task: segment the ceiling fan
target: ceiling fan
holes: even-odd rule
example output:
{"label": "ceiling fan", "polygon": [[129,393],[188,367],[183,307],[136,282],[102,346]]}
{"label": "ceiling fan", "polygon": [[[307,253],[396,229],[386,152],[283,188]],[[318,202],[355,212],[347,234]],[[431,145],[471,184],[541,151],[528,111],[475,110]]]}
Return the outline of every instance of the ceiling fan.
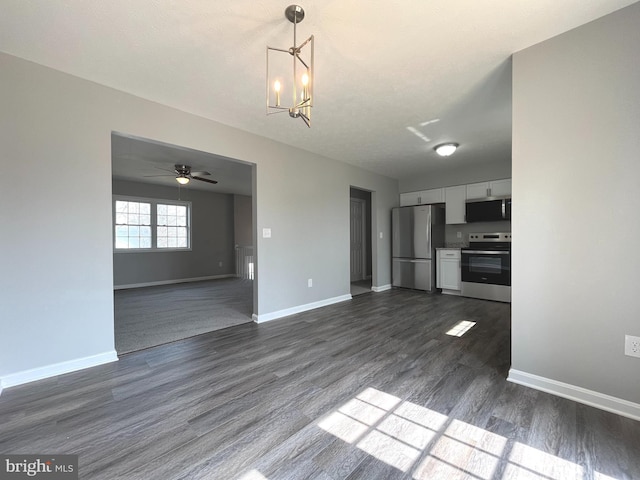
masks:
{"label": "ceiling fan", "polygon": [[[212,175],[206,171],[196,172],[192,172],[190,165],[176,164],[174,169],[176,181],[181,185],[185,185],[189,183],[192,179],[214,184],[219,183],[215,180],[202,177]],[[169,175],[153,175],[147,177],[166,176],[171,176]]]}

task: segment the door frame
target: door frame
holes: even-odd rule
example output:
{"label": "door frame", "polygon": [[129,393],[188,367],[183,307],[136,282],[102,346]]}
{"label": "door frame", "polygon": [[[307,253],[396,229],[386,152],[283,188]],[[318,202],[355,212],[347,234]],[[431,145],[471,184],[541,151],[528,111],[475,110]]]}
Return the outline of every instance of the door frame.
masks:
{"label": "door frame", "polygon": [[[361,225],[362,229],[361,240],[361,245],[362,259],[361,257],[362,267],[361,278],[354,280],[349,280],[352,281],[365,280],[367,277],[367,243],[366,239],[367,231],[366,218],[367,220],[366,208],[367,202],[360,198],[354,197],[350,197],[350,204],[354,201],[361,204]],[[351,213],[351,208],[350,211],[350,224],[353,219]],[[350,256],[351,254],[351,247],[350,249]],[[350,273],[350,279],[351,277],[351,271]],[[350,241],[351,244],[351,238]],[[351,262],[351,256],[350,259]]]}

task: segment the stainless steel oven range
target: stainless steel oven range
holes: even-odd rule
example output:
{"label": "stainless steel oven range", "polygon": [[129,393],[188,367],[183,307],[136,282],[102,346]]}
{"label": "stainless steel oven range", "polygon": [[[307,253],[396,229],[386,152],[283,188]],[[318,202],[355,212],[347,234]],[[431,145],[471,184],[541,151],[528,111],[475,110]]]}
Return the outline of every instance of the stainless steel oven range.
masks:
{"label": "stainless steel oven range", "polygon": [[469,235],[469,247],[461,248],[461,292],[463,296],[511,303],[511,233],[474,233]]}

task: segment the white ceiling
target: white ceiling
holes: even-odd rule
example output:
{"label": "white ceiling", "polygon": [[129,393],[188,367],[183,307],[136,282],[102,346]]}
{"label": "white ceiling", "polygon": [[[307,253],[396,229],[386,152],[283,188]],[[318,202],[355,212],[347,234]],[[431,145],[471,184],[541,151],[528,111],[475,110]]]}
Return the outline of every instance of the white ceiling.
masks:
{"label": "white ceiling", "polygon": [[[312,128],[285,115],[265,116],[265,45],[287,48],[292,44],[292,24],[283,17],[288,1],[272,0],[134,0],[0,0],[0,50],[99,83],[388,176],[400,179],[470,164],[511,158],[511,54],[630,4],[631,0],[388,0],[372,2],[353,0],[300,0],[307,16],[298,27],[298,39],[314,34],[316,71]],[[444,141],[460,142],[460,151],[447,159],[437,158],[432,147]]]}

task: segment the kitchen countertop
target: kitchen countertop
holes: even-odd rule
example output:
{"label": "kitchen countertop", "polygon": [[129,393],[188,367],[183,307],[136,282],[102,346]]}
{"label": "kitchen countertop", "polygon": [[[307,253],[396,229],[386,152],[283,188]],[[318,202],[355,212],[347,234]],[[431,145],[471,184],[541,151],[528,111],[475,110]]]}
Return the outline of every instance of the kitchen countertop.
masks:
{"label": "kitchen countertop", "polygon": [[451,249],[457,249],[466,248],[467,246],[466,244],[462,243],[446,243],[444,247],[436,247],[436,250]]}

